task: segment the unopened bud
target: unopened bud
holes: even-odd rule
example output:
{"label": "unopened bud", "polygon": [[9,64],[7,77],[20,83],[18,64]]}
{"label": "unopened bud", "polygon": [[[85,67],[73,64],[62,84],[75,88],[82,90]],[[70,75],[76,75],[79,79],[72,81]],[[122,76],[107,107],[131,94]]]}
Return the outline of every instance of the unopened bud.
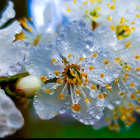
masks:
{"label": "unopened bud", "polygon": [[17,81],[16,86],[16,90],[17,94],[21,95],[21,96],[29,98],[34,96],[39,89],[40,89],[41,85],[41,80],[39,78],[32,76],[29,76],[22,78]]}

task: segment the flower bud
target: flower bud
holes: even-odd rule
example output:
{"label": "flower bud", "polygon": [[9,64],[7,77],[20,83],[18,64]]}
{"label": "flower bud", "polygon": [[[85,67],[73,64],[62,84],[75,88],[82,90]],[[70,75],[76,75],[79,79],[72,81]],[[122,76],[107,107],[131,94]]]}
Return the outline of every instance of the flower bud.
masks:
{"label": "flower bud", "polygon": [[22,78],[17,81],[16,86],[16,90],[17,94],[19,94],[21,96],[29,98],[34,96],[36,94],[37,90],[39,90],[41,86],[41,80],[38,78],[34,76],[28,76],[23,78]]}

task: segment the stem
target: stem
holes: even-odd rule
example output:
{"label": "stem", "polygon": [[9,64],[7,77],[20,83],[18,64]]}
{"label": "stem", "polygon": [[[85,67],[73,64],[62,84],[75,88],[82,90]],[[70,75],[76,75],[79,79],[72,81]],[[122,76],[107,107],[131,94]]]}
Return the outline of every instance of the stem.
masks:
{"label": "stem", "polygon": [[5,77],[0,77],[0,84],[5,83],[7,83],[15,81],[19,79],[20,78],[25,77],[31,75],[27,72],[22,73],[18,74],[17,74],[13,76]]}

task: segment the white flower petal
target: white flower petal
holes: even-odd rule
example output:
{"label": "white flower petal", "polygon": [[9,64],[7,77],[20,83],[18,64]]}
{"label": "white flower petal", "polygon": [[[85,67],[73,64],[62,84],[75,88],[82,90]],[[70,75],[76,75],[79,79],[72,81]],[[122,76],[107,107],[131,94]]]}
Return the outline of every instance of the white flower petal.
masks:
{"label": "white flower petal", "polygon": [[15,133],[15,131],[19,129],[23,126],[24,122],[24,120],[21,113],[19,111],[15,106],[11,99],[7,96],[6,95],[3,90],[0,90],[0,123],[1,121],[0,126],[0,137],[4,137],[11,134]]}
{"label": "white flower petal", "polygon": [[50,119],[56,116],[56,115],[64,113],[66,109],[69,104],[70,100],[70,97],[69,97],[67,92],[69,91],[64,91],[64,96],[65,96],[63,100],[62,101],[59,97],[59,94],[63,92],[62,91],[64,87],[64,85],[60,85],[55,88],[54,86],[56,86],[55,83],[51,83],[53,84],[48,84],[44,87],[42,88],[50,88],[48,89],[53,88],[51,89],[54,94],[49,94],[44,91],[46,89],[42,89],[39,91],[38,92],[34,99],[34,105],[36,112],[39,116],[40,118],[44,120],[46,119]]}
{"label": "white flower petal", "polygon": [[8,76],[13,75],[20,71],[21,68],[24,60],[25,59],[26,49],[27,49],[25,44],[21,41],[17,41],[11,44],[9,45],[11,46],[5,46],[5,43],[3,46],[1,43],[0,50],[0,75],[3,76]]}

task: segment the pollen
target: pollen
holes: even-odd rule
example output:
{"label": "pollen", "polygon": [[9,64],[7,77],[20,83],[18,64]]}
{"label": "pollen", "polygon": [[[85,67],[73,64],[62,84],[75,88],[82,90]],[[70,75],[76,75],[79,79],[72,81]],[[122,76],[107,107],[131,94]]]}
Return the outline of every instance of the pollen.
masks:
{"label": "pollen", "polygon": [[72,104],[72,109],[76,111],[77,112],[79,112],[81,108],[79,104],[74,104],[73,106]]}
{"label": "pollen", "polygon": [[140,90],[136,90],[136,94],[139,94],[140,92]]}
{"label": "pollen", "polygon": [[86,104],[87,103],[89,103],[89,98],[87,96],[85,99]]}
{"label": "pollen", "polygon": [[57,76],[61,73],[59,71],[55,71],[55,75]]}
{"label": "pollen", "polygon": [[62,101],[64,99],[64,95],[65,94],[61,93],[60,92],[59,97]]}
{"label": "pollen", "polygon": [[103,99],[103,95],[102,94],[98,94],[98,99]]}
{"label": "pollen", "polygon": [[68,7],[67,12],[71,12],[71,9],[69,8]]}
{"label": "pollen", "polygon": [[124,76],[127,77],[130,75],[127,73],[125,73]]}
{"label": "pollen", "polygon": [[42,82],[45,82],[47,80],[45,76],[41,76],[41,78],[40,78]]}
{"label": "pollen", "polygon": [[125,48],[127,48],[131,47],[131,42],[129,42],[125,44]]}
{"label": "pollen", "polygon": [[131,70],[131,67],[128,65],[124,65],[123,67],[127,72]]}
{"label": "pollen", "polygon": [[89,70],[93,70],[94,68],[94,66],[89,66]]}
{"label": "pollen", "polygon": [[92,84],[94,85],[91,85],[91,89],[94,90],[96,90],[97,86],[96,88],[96,85]]}
{"label": "pollen", "polygon": [[102,78],[104,78],[105,74],[103,73],[101,73],[100,76]]}
{"label": "pollen", "polygon": [[52,63],[56,62],[56,59],[54,58],[50,61],[52,61]]}
{"label": "pollen", "polygon": [[80,61],[84,61],[84,57],[82,57],[78,60]]}
{"label": "pollen", "polygon": [[93,57],[97,57],[99,55],[97,53],[93,53]]}
{"label": "pollen", "polygon": [[135,87],[135,84],[134,83],[130,83],[130,87]]}
{"label": "pollen", "polygon": [[50,92],[50,89],[46,89],[45,92],[49,94],[50,94],[51,90]]}

